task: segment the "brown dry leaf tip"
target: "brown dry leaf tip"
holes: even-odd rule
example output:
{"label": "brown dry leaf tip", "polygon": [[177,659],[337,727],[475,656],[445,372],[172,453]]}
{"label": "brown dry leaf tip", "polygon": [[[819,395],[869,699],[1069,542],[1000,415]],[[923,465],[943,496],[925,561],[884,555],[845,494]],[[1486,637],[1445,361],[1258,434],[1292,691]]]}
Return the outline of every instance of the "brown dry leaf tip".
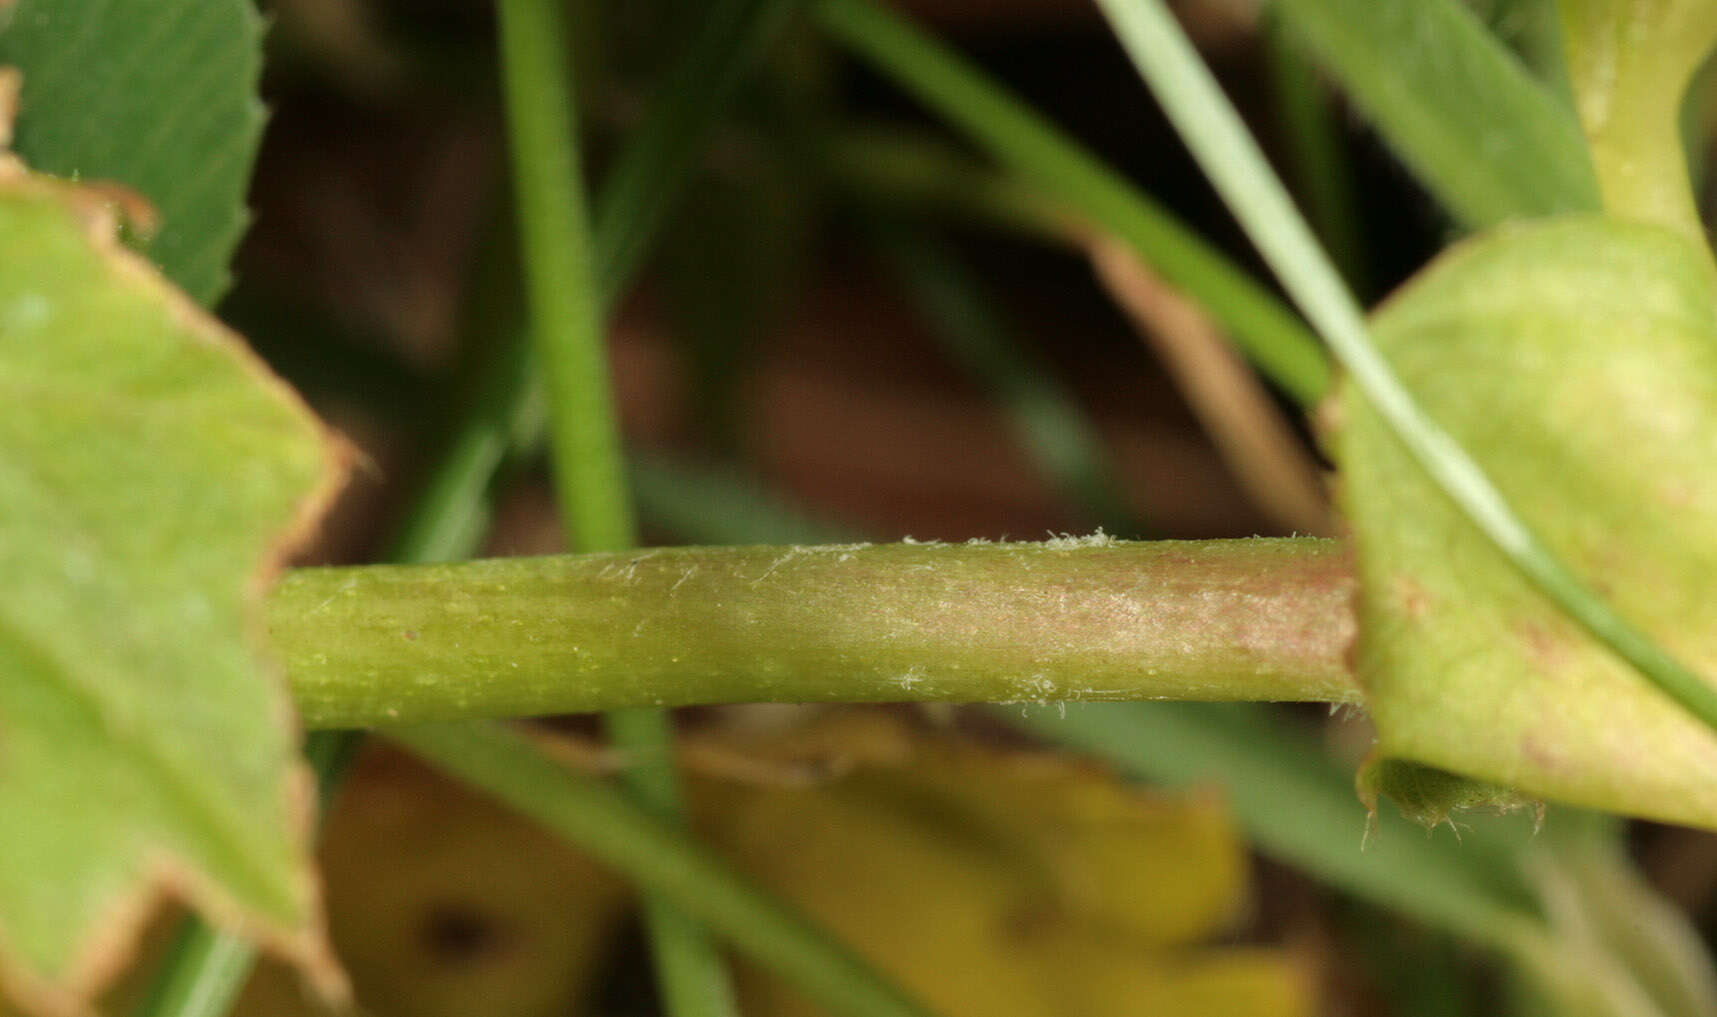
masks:
{"label": "brown dry leaf tip", "polygon": [[[17,115],[22,84],[22,74],[18,69],[10,67],[0,67],[0,151],[10,148],[13,132],[13,128]],[[0,0],[0,17],[4,14],[10,0]]]}
{"label": "brown dry leaf tip", "polygon": [[336,1009],[351,1002],[351,988],[331,949],[320,916],[316,924],[303,932],[285,935],[247,923],[239,908],[193,871],[165,855],[148,864],[135,886],[115,899],[68,968],[64,978],[46,981],[33,973],[7,963],[3,937],[0,946],[0,996],[11,999],[23,1013],[40,1017],[99,1017],[96,1000],[135,959],[144,931],[171,901],[197,909],[221,927],[253,941],[296,966],[322,1001]]}
{"label": "brown dry leaf tip", "polygon": [[[135,190],[117,182],[93,181],[70,186],[64,193],[75,203],[92,232],[111,231],[116,228],[110,221],[122,222],[144,238],[152,237],[159,227],[159,214],[150,201]],[[0,66],[0,176],[9,176],[24,170],[23,163],[9,152],[20,104],[23,76],[18,68]],[[4,15],[9,0],[0,0],[0,16]]]}
{"label": "brown dry leaf tip", "polygon": [[108,181],[92,181],[82,185],[85,199],[104,206],[135,234],[146,240],[155,236],[160,224],[160,216],[152,203],[141,193],[120,183]]}

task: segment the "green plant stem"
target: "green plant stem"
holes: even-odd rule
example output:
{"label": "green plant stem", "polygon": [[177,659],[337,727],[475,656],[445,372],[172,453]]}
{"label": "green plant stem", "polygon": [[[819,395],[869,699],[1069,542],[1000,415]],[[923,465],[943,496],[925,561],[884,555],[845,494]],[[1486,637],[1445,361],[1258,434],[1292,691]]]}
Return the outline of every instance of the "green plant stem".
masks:
{"label": "green plant stem", "polygon": [[836,40],[966,132],[998,158],[1080,214],[1084,228],[1115,234],[1180,290],[1197,300],[1225,327],[1241,350],[1284,390],[1306,405],[1323,395],[1330,375],[1320,344],[1290,310],[1210,246],[996,83],[905,21],[867,0],[823,0],[814,7],[822,27]]}
{"label": "green plant stem", "polygon": [[690,848],[682,835],[637,807],[629,798],[599,779],[565,769],[521,735],[488,723],[391,729],[387,735],[416,754],[578,844],[595,857],[720,932],[759,963],[784,975],[824,1010],[847,1017],[931,1017],[927,1012],[880,981],[867,965],[793,911],[761,893],[712,858]]}
{"label": "green plant stem", "polygon": [[1514,512],[1482,469],[1444,430],[1426,416],[1372,343],[1362,314],[1234,110],[1161,0],[1098,0],[1131,57],[1217,189],[1297,303],[1323,335],[1350,378],[1423,469],[1514,566],[1564,612],[1702,722],[1717,730],[1717,690],[1617,613],[1573,575]]}
{"label": "green plant stem", "polygon": [[1256,539],[1239,541],[1115,543],[1105,547],[1040,544],[906,544],[674,549],[439,565],[301,569],[288,574],[269,597],[269,627],[302,716],[310,727],[348,727],[653,706],[737,702],[1037,701],[1158,698],[1353,702],[1360,698],[1343,657],[1353,635],[1351,570],[1344,544],[1310,539]]}
{"label": "green plant stem", "polygon": [[[603,326],[604,308],[593,263],[585,212],[567,29],[560,0],[500,0],[499,13],[504,87],[531,333],[549,401],[551,454],[558,504],[569,547],[576,551],[611,551],[633,546],[637,538],[608,381]],[[706,934],[672,905],[646,892],[645,919],[666,1010],[675,1017],[728,1017],[737,1011],[725,965]],[[608,718],[610,741],[633,760],[623,779],[645,809],[664,819],[679,815],[678,788],[673,768],[671,723],[665,716],[631,715]]]}
{"label": "green plant stem", "polygon": [[1681,107],[1691,79],[1708,57],[1717,38],[1717,6],[1706,0],[1559,0],[1571,89],[1597,172],[1606,212],[1622,217],[1658,223],[1693,237],[1708,251],[1705,231],[1695,202],[1681,128]]}

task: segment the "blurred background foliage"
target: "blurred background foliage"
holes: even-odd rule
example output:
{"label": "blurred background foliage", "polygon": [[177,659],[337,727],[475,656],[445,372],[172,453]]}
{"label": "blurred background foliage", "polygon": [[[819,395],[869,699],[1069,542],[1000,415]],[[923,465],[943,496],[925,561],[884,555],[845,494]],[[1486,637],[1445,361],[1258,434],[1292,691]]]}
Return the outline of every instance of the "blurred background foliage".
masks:
{"label": "blurred background foliage", "polygon": [[[1365,818],[1346,781],[1370,740],[1362,719],[1306,710],[1178,708],[1132,713],[998,710],[822,710],[744,707],[691,711],[683,750],[698,831],[731,860],[815,915],[948,1015],[1591,1013],[1555,994],[1557,965],[1609,970],[1617,921],[1659,930],[1667,966],[1704,964],[1683,939],[1682,913],[1710,935],[1717,848],[1706,834],[1641,825],[1630,830],[1555,812],[1544,836],[1520,818],[1423,835],[1386,816],[1379,849],[1359,854]],[[805,17],[788,17],[739,93],[611,323],[611,365],[642,518],[653,544],[1036,537],[1098,527],[1123,537],[1225,537],[1330,531],[1317,455],[1286,394],[1265,387],[1226,350],[1208,316],[1138,265],[1116,267],[1068,237],[1048,238],[1005,178],[899,91],[831,46]],[[251,195],[255,217],[220,312],[362,449],[364,464],[309,562],[374,561],[518,321],[518,289],[489,3],[478,0],[271,0],[264,98],[272,110]],[[322,847],[334,935],[365,1011],[381,1017],[653,1013],[652,989],[627,887],[549,837],[395,753],[370,747],[335,805]],[[1458,231],[1252,0],[1189,0],[1178,10],[1367,302],[1387,294]],[[915,0],[902,6],[1245,266],[1257,261],[1143,90],[1094,7],[1059,0]],[[707,7],[689,0],[575,0],[592,176],[599,180]],[[552,553],[561,539],[542,458],[526,453],[500,472],[489,554]],[[1492,0],[1471,5],[1529,60],[1543,65],[1542,4]],[[292,979],[264,966],[240,1004],[245,1015],[307,1012]],[[575,717],[548,726],[573,765],[606,770],[620,764]],[[746,1013],[765,1017],[815,1012],[759,972],[741,978]],[[1026,731],[1076,743],[1107,765],[1047,753]],[[1701,93],[1688,108],[1699,137],[1711,105]],[[1659,1013],[1703,1012],[1704,1001],[1665,1001]]]}

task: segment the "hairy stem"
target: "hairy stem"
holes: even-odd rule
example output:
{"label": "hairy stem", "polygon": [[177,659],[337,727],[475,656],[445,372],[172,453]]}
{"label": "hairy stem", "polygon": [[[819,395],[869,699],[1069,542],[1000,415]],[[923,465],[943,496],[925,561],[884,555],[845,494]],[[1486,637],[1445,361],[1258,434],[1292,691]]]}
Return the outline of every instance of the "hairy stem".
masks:
{"label": "hairy stem", "polygon": [[303,569],[286,576],[269,599],[269,625],[307,726],[329,728],[653,706],[760,701],[1051,701],[1147,699],[1356,701],[1360,696],[1344,659],[1353,634],[1351,569],[1344,544],[1310,539],[1128,543],[1090,539],[1031,544],[910,544],[668,549],[441,565]]}

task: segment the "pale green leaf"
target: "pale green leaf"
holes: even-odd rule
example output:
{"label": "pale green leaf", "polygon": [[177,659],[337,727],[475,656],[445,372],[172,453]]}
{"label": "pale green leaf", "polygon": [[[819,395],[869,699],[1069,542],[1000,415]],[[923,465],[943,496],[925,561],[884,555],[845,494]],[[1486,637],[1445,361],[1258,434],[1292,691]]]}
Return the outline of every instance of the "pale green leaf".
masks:
{"label": "pale green leaf", "polygon": [[74,1013],[125,958],[131,937],[159,895],[181,896],[225,926],[252,936],[330,978],[304,840],[310,789],[299,764],[287,696],[257,652],[259,594],[281,550],[312,521],[338,478],[335,449],[306,408],[222,329],[114,240],[111,223],[81,191],[34,176],[0,156],[0,455],[0,763],[0,980],[27,1011]]}
{"label": "pale green leaf", "polygon": [[117,182],[143,195],[156,209],[159,225],[145,250],[167,276],[199,302],[209,306],[227,290],[231,256],[250,219],[244,201],[265,116],[257,96],[263,24],[251,0],[17,0],[9,24],[0,29],[0,66],[12,65],[25,73],[22,105],[13,148],[36,170],[68,178]]}
{"label": "pale green leaf", "polygon": [[[1377,342],[1415,398],[1476,459],[1532,529],[1624,617],[1709,678],[1717,670],[1717,474],[1717,290],[1699,247],[1667,229],[1577,218],[1501,231],[1452,250],[1382,311],[1376,322]],[[1386,753],[1549,798],[1677,822],[1717,827],[1717,737],[1539,594],[1427,478],[1368,404],[1349,386],[1342,397],[1336,448],[1343,471],[1342,499],[1356,534],[1362,589],[1358,666]]]}

